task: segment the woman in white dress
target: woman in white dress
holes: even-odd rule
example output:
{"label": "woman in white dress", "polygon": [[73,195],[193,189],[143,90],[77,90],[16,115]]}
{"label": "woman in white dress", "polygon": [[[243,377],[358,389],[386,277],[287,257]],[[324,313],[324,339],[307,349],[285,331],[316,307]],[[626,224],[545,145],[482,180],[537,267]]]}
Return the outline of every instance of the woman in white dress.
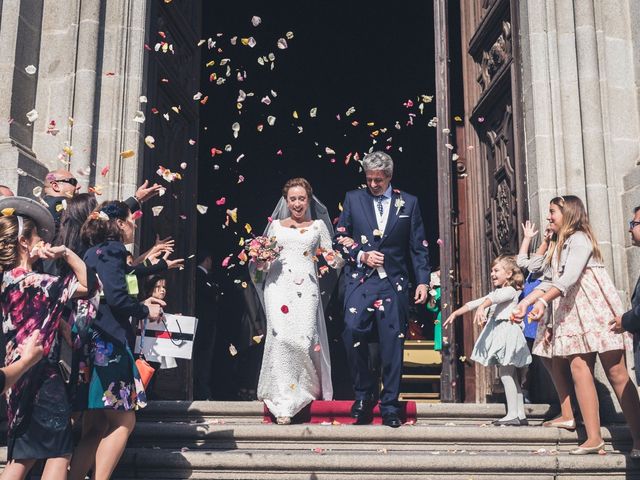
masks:
{"label": "woman in white dress", "polygon": [[317,260],[322,255],[331,267],[338,268],[344,263],[341,257],[332,250],[332,226],[325,207],[313,196],[309,182],[301,178],[288,180],[283,189],[283,196],[272,216],[264,235],[276,237],[276,242],[282,249],[279,257],[271,266],[263,282],[256,285],[259,293],[263,293],[263,300],[267,321],[265,347],[258,388],[258,398],[263,401],[280,424],[290,424],[292,418],[314,399],[332,400],[333,395],[328,342],[318,275]]}

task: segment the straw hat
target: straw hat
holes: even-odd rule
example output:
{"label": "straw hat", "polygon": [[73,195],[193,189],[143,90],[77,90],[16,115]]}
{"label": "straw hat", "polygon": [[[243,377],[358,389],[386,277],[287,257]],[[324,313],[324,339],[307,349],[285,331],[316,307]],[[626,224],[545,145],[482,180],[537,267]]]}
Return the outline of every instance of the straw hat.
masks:
{"label": "straw hat", "polygon": [[36,223],[39,235],[47,244],[53,240],[55,233],[55,222],[50,212],[44,206],[32,199],[25,197],[13,196],[11,197],[0,197],[0,215],[8,216],[13,215],[27,217]]}

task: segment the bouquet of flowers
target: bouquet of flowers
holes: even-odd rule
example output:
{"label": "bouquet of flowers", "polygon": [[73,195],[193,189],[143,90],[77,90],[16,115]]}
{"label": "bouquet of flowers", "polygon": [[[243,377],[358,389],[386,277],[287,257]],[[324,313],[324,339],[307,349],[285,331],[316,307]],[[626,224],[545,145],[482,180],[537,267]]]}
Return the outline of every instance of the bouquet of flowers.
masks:
{"label": "bouquet of flowers", "polygon": [[257,236],[252,239],[245,245],[245,249],[249,258],[249,262],[254,264],[256,269],[254,280],[258,283],[263,280],[264,272],[268,271],[272,263],[279,257],[282,247],[278,246],[275,237]]}

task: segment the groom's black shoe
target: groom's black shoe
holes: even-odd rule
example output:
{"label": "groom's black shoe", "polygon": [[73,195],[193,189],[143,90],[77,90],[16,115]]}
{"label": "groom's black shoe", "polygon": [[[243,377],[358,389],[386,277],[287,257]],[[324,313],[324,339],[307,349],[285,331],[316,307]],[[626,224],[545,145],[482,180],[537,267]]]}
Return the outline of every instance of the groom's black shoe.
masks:
{"label": "groom's black shoe", "polygon": [[356,400],[353,404],[351,410],[351,416],[356,419],[356,424],[366,424],[370,423],[373,419],[373,409],[377,402],[371,398],[370,399]]}
{"label": "groom's black shoe", "polygon": [[388,413],[390,414],[383,415],[383,425],[388,426],[393,428],[397,428],[401,426],[402,422],[400,418],[397,414],[393,413]]}

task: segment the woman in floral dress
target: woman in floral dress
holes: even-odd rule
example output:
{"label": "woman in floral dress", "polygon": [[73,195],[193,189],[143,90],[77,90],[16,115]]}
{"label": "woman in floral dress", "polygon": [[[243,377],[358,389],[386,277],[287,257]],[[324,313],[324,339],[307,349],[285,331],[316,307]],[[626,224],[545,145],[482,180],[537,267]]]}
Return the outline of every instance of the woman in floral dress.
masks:
{"label": "woman in floral dress", "polygon": [[92,212],[82,228],[82,239],[90,247],[83,256],[88,267],[97,273],[104,295],[100,302],[97,315],[92,327],[93,331],[89,348],[89,358],[92,365],[87,399],[87,409],[84,413],[82,438],[72,457],[70,479],[84,479],[89,469],[94,465],[94,478],[98,480],[109,479],[124,450],[127,440],[135,425],[135,410],[146,406],[146,394],[133,358],[135,331],[131,321],[147,318],[153,321],[161,319],[164,302],[151,298],[140,304],[128,291],[125,276],[128,269],[126,261],[128,252],[123,244],[134,242],[135,221],[127,205],[118,201],[108,201],[101,204]]}
{"label": "woman in floral dress", "polygon": [[[74,253],[63,246],[52,247],[46,242],[51,241],[55,225],[50,213],[38,203],[24,197],[8,197],[0,200],[0,267],[2,282],[0,289],[0,301],[6,345],[5,365],[9,366],[22,360],[19,346],[39,329],[44,354],[44,358],[35,365],[7,391],[8,443],[7,465],[2,474],[2,480],[24,478],[38,459],[46,459],[43,478],[65,478],[72,450],[72,435],[70,421],[71,408],[59,366],[59,340],[61,336],[70,342],[70,327],[62,317],[66,301],[73,297],[87,294],[87,271],[84,262]],[[65,278],[36,272],[38,259],[64,259],[72,271]]]}
{"label": "woman in floral dress", "polygon": [[600,358],[603,368],[618,399],[630,428],[633,441],[632,458],[640,458],[640,400],[636,389],[629,377],[625,362],[625,349],[632,347],[630,335],[614,333],[609,330],[609,323],[624,311],[623,306],[615,287],[604,267],[601,254],[596,241],[583,202],[577,197],[570,194],[552,199],[549,208],[548,220],[553,236],[545,257],[547,268],[542,283],[520,303],[513,316],[519,318],[524,317],[527,307],[534,305],[529,315],[531,320],[540,321],[549,305],[553,302],[553,322],[545,329],[539,329],[533,353],[544,344],[549,348],[552,356],[568,358],[577,398],[584,422],[587,440],[569,453],[576,455],[599,453],[605,445],[601,436],[598,398],[593,375],[596,357]]}

